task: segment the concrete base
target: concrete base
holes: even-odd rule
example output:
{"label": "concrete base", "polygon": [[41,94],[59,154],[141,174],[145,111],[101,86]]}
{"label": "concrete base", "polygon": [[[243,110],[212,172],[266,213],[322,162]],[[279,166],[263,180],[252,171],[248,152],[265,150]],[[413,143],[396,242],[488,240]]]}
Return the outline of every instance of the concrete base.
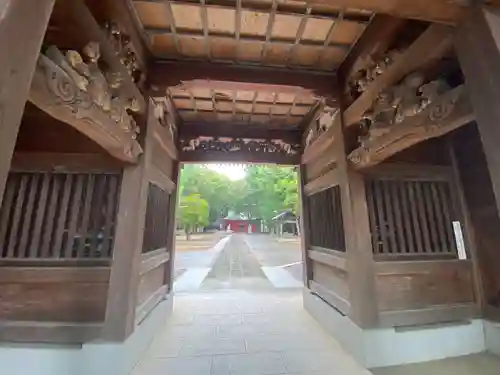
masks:
{"label": "concrete base", "polygon": [[[463,323],[402,328],[361,329],[348,318],[340,313],[308,290],[304,289],[303,297],[305,309],[329,332],[334,336],[344,348],[348,352],[361,364],[367,368],[374,368],[429,361],[478,353],[486,350],[485,332],[482,320],[476,319]],[[500,335],[496,336],[497,341],[493,338],[495,334],[491,329],[491,348],[497,347],[500,351]]]}
{"label": "concrete base", "polygon": [[484,328],[486,347],[488,351],[496,355],[500,356],[500,323],[496,322],[484,321]]}
{"label": "concrete base", "polygon": [[142,322],[125,342],[121,343],[97,342],[89,342],[79,346],[43,345],[0,345],[0,373],[22,375],[92,375],[96,374],[117,375],[126,375],[130,373],[143,354],[147,350],[160,326],[164,325],[173,308],[173,296],[169,296],[166,300],[159,304]]}

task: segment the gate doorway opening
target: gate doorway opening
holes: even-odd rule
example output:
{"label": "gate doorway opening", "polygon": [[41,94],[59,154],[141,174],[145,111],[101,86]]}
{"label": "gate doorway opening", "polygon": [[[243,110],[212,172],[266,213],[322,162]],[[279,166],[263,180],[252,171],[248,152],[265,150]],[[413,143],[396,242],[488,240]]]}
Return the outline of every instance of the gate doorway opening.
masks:
{"label": "gate doorway opening", "polygon": [[297,226],[300,215],[299,210],[298,175],[295,167],[266,164],[224,164],[187,164],[182,167],[180,178],[174,267],[176,278],[173,289],[177,293],[218,290],[265,290],[302,288],[303,284],[302,259],[299,237],[296,232],[289,233],[283,230],[283,223],[279,219],[285,213],[289,221],[293,217]]}

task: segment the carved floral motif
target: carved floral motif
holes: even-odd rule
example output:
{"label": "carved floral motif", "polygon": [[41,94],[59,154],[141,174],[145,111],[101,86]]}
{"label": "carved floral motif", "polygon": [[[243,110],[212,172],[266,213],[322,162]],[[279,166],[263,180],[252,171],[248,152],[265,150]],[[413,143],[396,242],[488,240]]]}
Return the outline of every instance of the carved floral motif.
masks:
{"label": "carved floral motif", "polygon": [[259,139],[241,138],[217,137],[197,137],[199,138],[181,139],[181,149],[184,151],[200,151],[235,152],[274,153],[288,155],[294,155],[298,153],[300,148],[300,144],[290,144],[280,140]]}
{"label": "carved floral motif", "polygon": [[365,139],[360,146],[349,154],[348,159],[354,164],[361,167],[375,164],[396,153],[412,145],[427,139],[440,136],[473,120],[473,112],[463,85],[446,91],[440,95],[435,95],[436,90],[441,91],[448,87],[443,81],[426,87],[433,87],[431,94],[425,93],[424,100],[432,98],[417,115],[407,117],[400,124],[395,124],[385,133],[377,137]]}

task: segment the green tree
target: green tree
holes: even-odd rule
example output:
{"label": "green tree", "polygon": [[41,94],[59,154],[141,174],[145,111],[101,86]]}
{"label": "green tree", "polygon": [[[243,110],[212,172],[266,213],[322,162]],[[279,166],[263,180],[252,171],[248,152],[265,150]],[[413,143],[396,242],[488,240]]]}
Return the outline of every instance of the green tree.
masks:
{"label": "green tree", "polygon": [[191,232],[197,228],[207,225],[209,222],[209,203],[198,194],[191,194],[186,196],[181,196],[179,208],[179,220],[184,229],[186,235],[186,239],[189,240]]}

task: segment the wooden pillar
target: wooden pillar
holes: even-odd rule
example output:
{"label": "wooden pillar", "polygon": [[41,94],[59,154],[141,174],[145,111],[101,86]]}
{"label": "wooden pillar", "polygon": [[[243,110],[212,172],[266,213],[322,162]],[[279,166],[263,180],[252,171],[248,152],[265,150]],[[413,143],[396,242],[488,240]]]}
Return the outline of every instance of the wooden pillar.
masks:
{"label": "wooden pillar", "polygon": [[337,153],[337,166],[340,183],[343,220],[346,245],[346,251],[350,309],[349,317],[360,327],[365,328],[376,326],[378,322],[378,312],[375,285],[374,267],[368,211],[366,199],[364,177],[359,173],[354,171],[347,160],[345,141],[341,121],[334,121],[335,146]]}
{"label": "wooden pillar", "polygon": [[153,105],[150,101],[147,113],[148,117],[144,145],[144,152],[138,164],[124,168],[117,216],[115,236],[105,318],[102,337],[106,340],[115,341],[124,341],[134,330],[140,267],[147,206],[148,182],[147,170],[152,158],[152,145],[154,134],[152,121],[157,121],[154,115]]}
{"label": "wooden pillar", "polygon": [[179,192],[180,175],[182,167],[178,160],[174,160],[173,175],[172,179],[175,183],[175,188],[170,195],[168,213],[169,211],[167,233],[167,250],[170,256],[169,261],[166,265],[165,272],[164,282],[168,287],[168,292],[173,291],[174,275],[175,252],[176,230],[177,223],[176,220],[176,211],[178,206]]}
{"label": "wooden pillar", "polygon": [[300,224],[302,228],[301,233],[301,245],[303,265],[303,279],[305,287],[309,287],[309,283],[312,279],[312,272],[311,261],[308,257],[308,251],[310,247],[310,225],[309,208],[307,196],[305,193],[304,188],[306,184],[306,165],[301,165],[298,173],[299,181],[299,197],[301,205],[300,208]]}
{"label": "wooden pillar", "polygon": [[11,158],[15,145],[18,131],[41,46],[55,0],[0,0],[0,132],[0,203],[1,205],[6,179],[10,168]]}
{"label": "wooden pillar", "polygon": [[476,116],[478,127],[480,133],[496,200],[497,207],[500,211],[500,90],[500,11],[480,6],[472,6],[462,22],[457,28],[455,38],[455,46]]}

